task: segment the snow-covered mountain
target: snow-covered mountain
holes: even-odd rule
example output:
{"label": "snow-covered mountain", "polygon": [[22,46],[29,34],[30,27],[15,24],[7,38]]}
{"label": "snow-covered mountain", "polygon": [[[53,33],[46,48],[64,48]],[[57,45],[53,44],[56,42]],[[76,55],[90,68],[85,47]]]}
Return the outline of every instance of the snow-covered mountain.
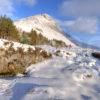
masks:
{"label": "snow-covered mountain", "polygon": [[64,36],[63,32],[58,25],[54,19],[50,16],[46,14],[40,14],[42,15],[38,15],[25,18],[18,20],[14,22],[15,26],[19,29],[20,32],[26,31],[24,32],[29,32],[33,29],[34,30],[39,34],[41,34],[45,37],[49,39],[47,40],[53,40],[53,39],[64,42],[66,45],[71,45],[73,47],[77,46],[69,40],[69,39]]}
{"label": "snow-covered mountain", "polygon": [[[0,72],[4,71],[4,72],[0,74],[6,76],[5,71],[9,74],[9,70],[10,71],[14,73],[17,71],[16,77],[12,78],[0,78],[0,100],[100,100],[100,61],[94,57],[100,55],[100,53],[96,50],[88,48],[83,48],[75,45],[77,41],[75,41],[69,36],[65,37],[63,33],[59,27],[53,19],[49,15],[45,14],[42,15],[38,15],[19,20],[14,23],[20,31],[21,32],[25,31],[26,32],[30,32],[32,28],[33,30],[37,31],[38,35],[40,33],[45,37],[51,40],[53,39],[60,40],[64,42],[68,45],[72,45],[73,48],[63,47],[57,47],[49,45],[34,45],[22,44],[17,42],[9,41],[4,39],[0,39],[0,68],[4,68],[0,70],[2,71]],[[98,52],[94,56],[92,55],[96,52]],[[71,40],[73,41],[72,43]],[[22,77],[25,76],[27,77]]]}

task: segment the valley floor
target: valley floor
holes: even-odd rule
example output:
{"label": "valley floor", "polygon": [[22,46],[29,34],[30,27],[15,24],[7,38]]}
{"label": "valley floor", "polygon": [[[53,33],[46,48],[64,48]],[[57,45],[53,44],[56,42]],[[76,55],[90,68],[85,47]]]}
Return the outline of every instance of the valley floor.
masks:
{"label": "valley floor", "polygon": [[[93,58],[90,53],[94,51],[90,49],[84,49],[80,48],[72,49],[59,48],[58,52],[56,52],[56,54],[57,56],[54,55],[52,59],[46,60],[40,63],[32,65],[29,67],[27,69],[28,76],[26,77],[21,77],[20,75],[15,78],[1,78],[0,81],[0,100],[99,100],[100,98],[100,60]],[[57,49],[52,47],[42,46],[40,46],[53,54]]]}

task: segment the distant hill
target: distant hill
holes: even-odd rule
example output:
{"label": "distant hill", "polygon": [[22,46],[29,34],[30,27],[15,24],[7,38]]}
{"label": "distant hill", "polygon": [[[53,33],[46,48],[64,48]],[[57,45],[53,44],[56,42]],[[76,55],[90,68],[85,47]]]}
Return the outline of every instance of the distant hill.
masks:
{"label": "distant hill", "polygon": [[67,37],[69,37],[67,38],[78,46],[84,48],[89,48],[93,49],[100,50],[100,47],[88,44],[89,43],[84,43],[77,40],[73,37],[66,33],[65,32],[66,36]]}

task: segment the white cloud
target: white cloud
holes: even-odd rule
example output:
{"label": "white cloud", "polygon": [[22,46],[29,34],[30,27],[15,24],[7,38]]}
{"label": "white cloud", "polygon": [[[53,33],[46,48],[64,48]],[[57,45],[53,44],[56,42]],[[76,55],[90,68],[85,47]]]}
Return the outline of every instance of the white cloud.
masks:
{"label": "white cloud", "polygon": [[79,18],[75,20],[67,21],[58,21],[59,24],[70,31],[73,32],[87,33],[94,34],[97,32],[98,32],[98,19],[96,18],[82,17]]}
{"label": "white cloud", "polygon": [[11,0],[0,0],[0,15],[4,15],[11,16],[13,15],[14,8],[13,7],[13,2],[12,4]]}
{"label": "white cloud", "polygon": [[62,13],[66,16],[80,17],[81,16],[100,16],[100,0],[64,0],[64,1],[61,6],[60,9]]}
{"label": "white cloud", "polygon": [[98,24],[100,20],[98,18],[100,15],[100,10],[99,12],[100,6],[100,0],[64,0],[60,7],[60,9],[61,13],[67,17],[72,17],[77,19],[75,20],[61,22],[59,23],[63,25],[62,26],[70,30],[70,31],[84,33],[89,33],[93,34],[97,32],[98,30]]}
{"label": "white cloud", "polygon": [[37,2],[37,0],[16,0],[17,3],[21,5],[34,6]]}
{"label": "white cloud", "polygon": [[21,5],[34,6],[37,2],[36,1],[38,0],[14,0],[16,1],[12,0],[0,0],[0,15],[6,15],[10,17],[13,17],[14,13],[16,10],[17,9],[14,9],[16,3],[20,4]]}

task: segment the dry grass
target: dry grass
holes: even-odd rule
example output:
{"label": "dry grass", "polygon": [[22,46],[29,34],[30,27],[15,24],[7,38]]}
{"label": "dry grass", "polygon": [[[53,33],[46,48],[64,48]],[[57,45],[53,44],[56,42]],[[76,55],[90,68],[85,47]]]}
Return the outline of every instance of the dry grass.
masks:
{"label": "dry grass", "polygon": [[24,52],[23,48],[19,48],[16,50],[14,50],[13,46],[12,48],[13,44],[7,43],[5,43],[5,45],[9,45],[10,44],[9,48],[6,50],[2,48],[0,50],[0,76],[14,76],[19,73],[22,74],[26,73],[25,72],[25,69],[32,64],[33,64],[43,61],[43,60],[51,58],[53,56],[49,53],[48,53],[40,48],[38,48],[36,47],[34,51],[32,48],[29,48],[27,52]]}

